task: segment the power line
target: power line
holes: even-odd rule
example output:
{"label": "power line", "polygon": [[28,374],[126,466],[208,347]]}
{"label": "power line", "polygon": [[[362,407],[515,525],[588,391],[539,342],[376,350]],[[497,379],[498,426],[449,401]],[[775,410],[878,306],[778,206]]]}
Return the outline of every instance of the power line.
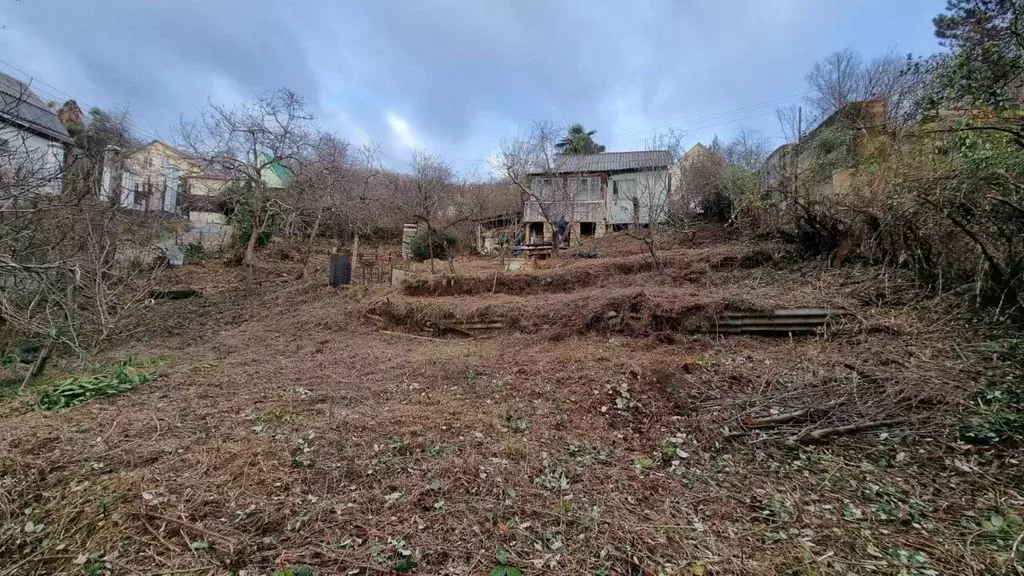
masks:
{"label": "power line", "polygon": [[[68,99],[74,100],[84,105],[86,109],[99,108],[77,98],[65,91],[39,78],[34,76],[10,63],[0,59],[0,63],[17,72],[21,75],[29,80],[29,87],[46,96],[51,100],[56,101],[60,100],[59,95],[62,95]],[[151,130],[141,128],[134,124],[127,118],[123,121],[127,127],[134,132],[142,135],[149,136],[156,140],[162,140],[161,137]],[[43,90],[38,87],[38,84],[49,88],[49,90]]]}
{"label": "power line", "polygon": [[739,114],[750,112],[758,109],[777,105],[792,100],[805,97],[807,93],[800,93],[772,100],[707,115],[682,120],[673,124],[652,127],[647,129],[610,134],[606,138],[613,139],[620,137],[629,137],[653,131],[664,131],[674,129],[683,129],[694,123],[720,119]]}
{"label": "power line", "polygon": [[[687,127],[686,130],[693,131],[702,130],[708,128],[733,124],[751,119],[765,116],[774,113],[774,110],[769,110],[729,120],[701,125]],[[647,140],[643,138],[626,141],[621,141],[620,144],[636,144],[643,143]]]}

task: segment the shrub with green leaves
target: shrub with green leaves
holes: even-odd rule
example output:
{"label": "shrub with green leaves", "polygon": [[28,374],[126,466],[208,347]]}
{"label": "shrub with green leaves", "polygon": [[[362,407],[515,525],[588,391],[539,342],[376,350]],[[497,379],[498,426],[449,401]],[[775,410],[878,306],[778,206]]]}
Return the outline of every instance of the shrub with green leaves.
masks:
{"label": "shrub with green leaves", "polygon": [[[246,245],[254,231],[254,220],[252,200],[248,198],[240,203],[232,219],[235,235],[235,242],[240,246]],[[266,247],[278,231],[278,221],[271,217],[268,221],[261,223],[259,235],[256,240],[256,249],[262,249]],[[265,208],[262,212],[263,218],[268,218],[267,211]]]}
{"label": "shrub with green leaves", "polygon": [[186,261],[197,261],[203,259],[205,255],[205,250],[204,245],[200,242],[191,242],[180,247]]}
{"label": "shrub with green leaves", "polygon": [[130,391],[139,385],[156,379],[156,374],[140,372],[133,362],[129,360],[116,365],[112,372],[99,374],[86,378],[78,376],[72,376],[55,384],[49,389],[43,392],[37,401],[37,407],[42,410],[56,410],[73,406],[98,398],[119,394]]}
{"label": "shrub with green leaves", "polygon": [[412,257],[415,261],[425,261],[431,258],[443,260],[449,259],[453,253],[458,237],[456,233],[450,230],[435,230],[431,232],[421,231],[410,240],[410,250]]}

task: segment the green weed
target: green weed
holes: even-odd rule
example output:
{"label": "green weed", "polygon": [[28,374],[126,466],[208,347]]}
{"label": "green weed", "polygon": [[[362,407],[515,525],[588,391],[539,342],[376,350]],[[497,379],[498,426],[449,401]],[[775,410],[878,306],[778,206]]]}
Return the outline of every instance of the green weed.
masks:
{"label": "green weed", "polygon": [[139,372],[135,363],[130,359],[115,366],[112,372],[102,373],[86,378],[76,375],[59,382],[41,394],[36,403],[38,410],[55,410],[71,407],[95,399],[127,392],[144,383],[150,382],[156,379],[156,375],[152,373]]}

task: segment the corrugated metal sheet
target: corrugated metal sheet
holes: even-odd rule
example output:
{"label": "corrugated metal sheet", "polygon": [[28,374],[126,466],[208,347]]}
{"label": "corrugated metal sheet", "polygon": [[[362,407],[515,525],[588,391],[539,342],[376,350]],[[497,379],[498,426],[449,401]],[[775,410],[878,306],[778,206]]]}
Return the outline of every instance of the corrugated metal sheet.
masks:
{"label": "corrugated metal sheet", "polygon": [[673,162],[673,157],[670,151],[664,150],[649,151],[611,152],[595,154],[569,155],[558,155],[551,170],[541,170],[531,173],[535,175],[548,173],[561,174],[600,173],[657,168],[668,168]]}
{"label": "corrugated metal sheet", "polygon": [[823,307],[824,308],[804,308],[782,309],[766,312],[749,312],[727,311],[719,321],[717,327],[717,333],[731,333],[774,334],[779,335],[812,333],[849,313],[843,309]]}

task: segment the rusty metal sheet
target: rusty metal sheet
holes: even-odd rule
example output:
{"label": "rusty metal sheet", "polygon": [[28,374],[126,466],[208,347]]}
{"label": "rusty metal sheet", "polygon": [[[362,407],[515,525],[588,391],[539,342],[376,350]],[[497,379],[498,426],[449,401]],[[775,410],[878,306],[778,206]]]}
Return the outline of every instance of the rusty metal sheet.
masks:
{"label": "rusty metal sheet", "polygon": [[736,334],[741,333],[782,335],[812,333],[849,313],[845,309],[825,307],[821,308],[797,308],[758,312],[726,311],[716,325],[717,333]]}

